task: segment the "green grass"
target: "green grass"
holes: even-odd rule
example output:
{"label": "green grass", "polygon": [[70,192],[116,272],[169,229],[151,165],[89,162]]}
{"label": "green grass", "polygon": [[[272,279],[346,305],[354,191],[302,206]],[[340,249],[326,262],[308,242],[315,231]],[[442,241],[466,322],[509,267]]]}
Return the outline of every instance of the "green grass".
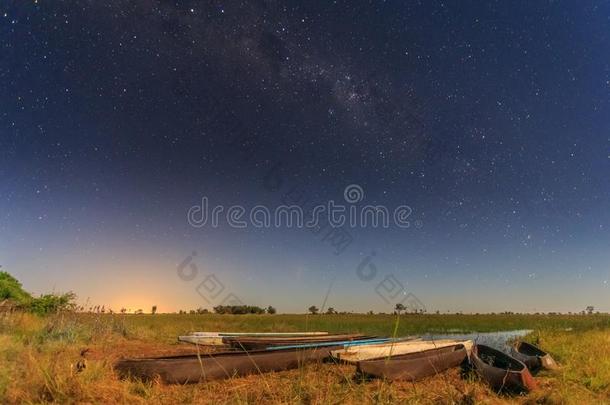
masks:
{"label": "green grass", "polygon": [[[0,403],[304,403],[456,403],[567,403],[571,404],[610,403],[610,315],[404,315],[399,318],[389,315],[193,315],[159,314],[155,315],[85,314],[67,313],[43,317],[26,314],[0,315]],[[177,343],[176,336],[193,331],[281,331],[326,330],[332,332],[357,332],[380,335],[408,335],[435,332],[488,332],[515,329],[533,329],[527,339],[553,354],[562,366],[559,372],[543,372],[537,378],[541,386],[539,391],[520,397],[498,396],[475,378],[462,378],[456,369],[417,383],[386,382],[377,380],[366,382],[352,380],[354,366],[329,364],[309,365],[297,370],[184,386],[167,386],[153,382],[123,381],[117,378],[112,369],[113,362],[120,356],[164,355],[177,352],[193,351],[191,346]],[[88,349],[86,370],[80,374],[74,371],[83,349]]]}
{"label": "green grass", "polygon": [[391,336],[395,333],[399,336],[427,333],[472,332],[489,332],[522,329],[554,331],[570,330],[581,331],[599,328],[610,328],[610,315],[592,315],[588,316],[574,315],[401,315],[396,332],[396,316],[392,315],[224,315],[185,315],[161,314],[159,315],[131,315],[124,317],[124,324],[131,335],[157,339],[170,342],[175,341],[177,335],[190,331],[229,331],[233,332],[248,331],[271,332],[310,331],[351,332]]}

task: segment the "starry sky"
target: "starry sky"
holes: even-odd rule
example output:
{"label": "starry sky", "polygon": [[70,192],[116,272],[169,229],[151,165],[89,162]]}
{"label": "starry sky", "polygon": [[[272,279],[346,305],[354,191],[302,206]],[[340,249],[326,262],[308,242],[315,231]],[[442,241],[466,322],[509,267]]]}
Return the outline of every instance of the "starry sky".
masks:
{"label": "starry sky", "polygon": [[[277,308],[281,312],[303,312],[311,305],[347,311],[390,311],[403,298],[429,312],[548,311],[579,311],[588,305],[610,312],[610,3],[603,1],[305,1],[301,2],[251,1],[14,1],[0,3],[0,264],[34,293],[73,290],[83,303],[148,310],[155,303],[161,312],[239,302]],[[234,229],[227,226],[194,228],[187,223],[187,210],[206,196],[212,205],[275,206],[292,200],[309,204],[342,199],[346,185],[357,184],[364,190],[364,203],[412,207],[409,229],[345,228],[350,244],[339,249],[335,238],[307,229]]]}

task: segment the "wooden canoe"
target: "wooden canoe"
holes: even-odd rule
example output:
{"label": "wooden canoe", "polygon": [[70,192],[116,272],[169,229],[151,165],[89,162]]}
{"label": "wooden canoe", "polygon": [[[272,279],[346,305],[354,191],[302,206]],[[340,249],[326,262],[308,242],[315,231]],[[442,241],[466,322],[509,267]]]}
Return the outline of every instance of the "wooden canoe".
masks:
{"label": "wooden canoe", "polygon": [[178,341],[183,342],[199,345],[208,346],[212,345],[213,346],[217,346],[224,345],[222,336],[208,336],[188,335],[183,336],[178,336]]}
{"label": "wooden canoe", "polygon": [[200,336],[237,336],[260,337],[288,337],[311,336],[322,336],[327,335],[330,333],[319,331],[312,332],[193,332],[189,335]]}
{"label": "wooden canoe", "polygon": [[560,369],[558,365],[552,357],[546,352],[534,345],[526,342],[520,341],[511,346],[511,355],[515,358],[523,362],[531,371],[535,371],[541,368],[552,370]]}
{"label": "wooden canoe", "polygon": [[121,378],[133,377],[145,380],[151,380],[159,378],[162,382],[170,384],[181,384],[230,378],[273,371],[280,371],[298,368],[304,363],[320,361],[331,356],[329,352],[338,346],[319,348],[287,350],[243,352],[227,352],[210,354],[190,355],[150,358],[122,359],[115,363],[114,368]]}
{"label": "wooden canoe", "polygon": [[255,350],[264,349],[276,346],[294,345],[298,345],[316,343],[326,343],[333,342],[369,339],[374,338],[374,336],[368,336],[360,334],[344,334],[340,335],[313,336],[309,337],[224,337],[223,342],[234,348],[245,350]]}
{"label": "wooden canoe", "polygon": [[533,377],[524,363],[500,351],[484,345],[475,345],[472,351],[471,358],[472,365],[478,374],[496,391],[521,392],[529,391],[536,388],[536,384]]}
{"label": "wooden canoe", "polygon": [[324,336],[328,335],[328,332],[287,332],[269,333],[247,332],[193,332],[192,334],[186,335],[178,336],[178,341],[199,345],[208,346],[213,346],[224,345],[223,340],[224,337],[242,337],[246,338],[251,337],[266,337],[270,338],[277,337],[293,337],[304,338],[316,336]]}
{"label": "wooden canoe", "polygon": [[462,344],[469,353],[473,345],[471,340],[461,341],[445,339],[441,340],[428,341],[416,340],[400,342],[389,342],[387,343],[348,347],[338,350],[332,352],[333,357],[341,361],[351,363],[356,363],[360,361],[387,358],[385,357],[421,352],[434,349]]}
{"label": "wooden canoe", "polygon": [[450,368],[457,367],[466,362],[468,358],[468,352],[463,344],[456,345],[433,349],[408,354],[393,356],[383,359],[359,361],[357,364],[357,372],[362,375],[395,380],[415,381],[425,377],[440,373]]}

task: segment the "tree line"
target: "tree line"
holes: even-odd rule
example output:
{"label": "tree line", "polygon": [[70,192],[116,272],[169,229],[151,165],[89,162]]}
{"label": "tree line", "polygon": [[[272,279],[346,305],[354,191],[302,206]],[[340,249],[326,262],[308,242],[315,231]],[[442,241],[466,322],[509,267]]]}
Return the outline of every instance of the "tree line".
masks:
{"label": "tree line", "polygon": [[[245,305],[219,305],[214,307],[213,308],[213,312],[217,314],[276,314],[277,312],[276,307],[270,306],[263,308],[257,306]],[[184,311],[186,310],[179,310],[178,314],[206,314],[211,313],[208,309],[204,308],[199,308],[195,310]]]}

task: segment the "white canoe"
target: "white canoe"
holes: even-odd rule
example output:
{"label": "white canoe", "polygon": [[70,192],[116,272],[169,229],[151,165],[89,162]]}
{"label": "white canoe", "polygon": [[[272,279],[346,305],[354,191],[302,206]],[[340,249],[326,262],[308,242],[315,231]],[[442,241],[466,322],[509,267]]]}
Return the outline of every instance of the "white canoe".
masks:
{"label": "white canoe", "polygon": [[194,332],[190,335],[197,336],[221,336],[225,337],[232,336],[241,336],[264,337],[275,337],[273,336],[283,337],[281,336],[287,337],[296,336],[294,337],[303,336],[321,336],[328,335],[328,332],[323,332],[317,331],[319,332]]}
{"label": "white canoe", "polygon": [[436,340],[432,341],[414,340],[416,341],[394,342],[379,344],[346,347],[345,349],[337,350],[331,352],[333,357],[345,362],[351,363],[355,363],[359,361],[382,358],[395,355],[400,355],[419,352],[432,349],[450,346],[458,344],[463,344],[469,354],[474,343],[470,340],[463,341],[455,340]]}
{"label": "white canoe", "polygon": [[189,335],[184,336],[178,336],[178,341],[183,342],[200,345],[223,345],[223,336],[205,336]]}
{"label": "white canoe", "polygon": [[234,337],[238,336],[251,337],[297,337],[301,336],[305,337],[310,336],[323,336],[328,335],[328,332],[301,332],[279,333],[247,333],[241,332],[237,333],[227,332],[195,332],[189,335],[179,336],[177,341],[200,345],[223,345],[223,337]]}

